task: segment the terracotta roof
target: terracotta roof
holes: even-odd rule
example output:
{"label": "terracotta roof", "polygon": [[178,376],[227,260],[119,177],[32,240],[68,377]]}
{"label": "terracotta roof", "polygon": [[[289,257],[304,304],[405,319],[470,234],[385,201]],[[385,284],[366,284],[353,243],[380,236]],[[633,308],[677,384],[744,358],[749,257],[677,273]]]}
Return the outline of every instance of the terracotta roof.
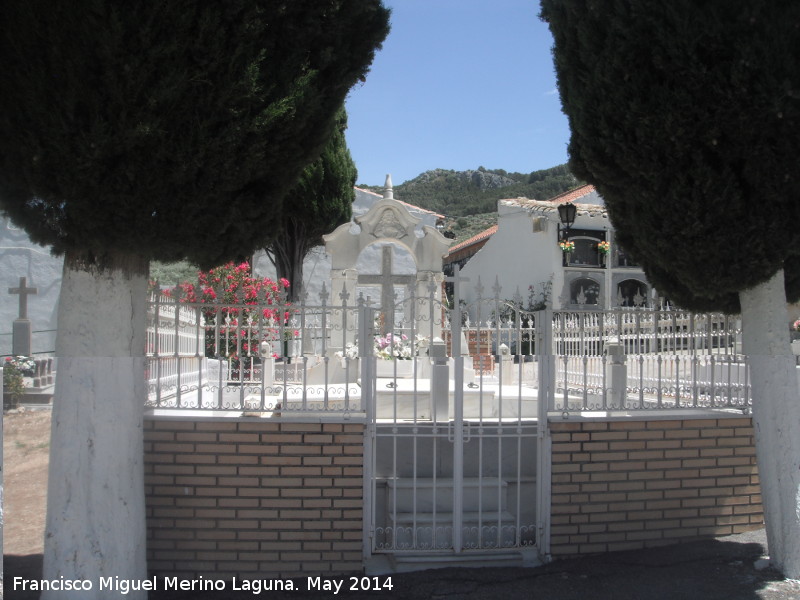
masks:
{"label": "terracotta roof", "polygon": [[580,198],[585,196],[595,191],[594,185],[584,185],[548,199],[546,201],[558,204],[571,202],[575,202]]}
{"label": "terracotta roof", "polygon": [[481,241],[482,241],[492,236],[498,229],[498,225],[496,224],[464,241],[450,248],[448,255]]}
{"label": "terracotta roof", "polygon": [[561,194],[547,200],[536,200],[525,198],[507,199],[498,201],[504,205],[524,208],[533,213],[548,215],[556,213],[558,205],[570,202],[574,203],[578,208],[578,214],[590,214],[603,216],[607,216],[607,210],[604,204],[584,203],[579,202],[580,199],[594,192],[595,188],[591,185],[585,185]]}

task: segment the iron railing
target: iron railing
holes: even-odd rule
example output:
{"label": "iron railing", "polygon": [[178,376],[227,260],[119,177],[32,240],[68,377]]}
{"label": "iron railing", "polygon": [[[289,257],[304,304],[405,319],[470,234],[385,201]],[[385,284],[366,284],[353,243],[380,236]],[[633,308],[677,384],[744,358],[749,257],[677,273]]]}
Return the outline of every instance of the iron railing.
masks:
{"label": "iron railing", "polygon": [[[527,312],[493,299],[494,309],[483,312],[500,318],[454,325],[448,310],[438,307],[432,315],[415,313],[417,302],[413,295],[407,300],[406,319],[393,317],[389,331],[406,338],[403,357],[393,356],[390,365],[379,360],[375,377],[422,379],[429,376],[428,346],[435,337],[442,336],[452,362],[453,336],[457,330],[470,387],[516,387],[520,395],[539,388],[542,370],[538,366],[546,356],[551,368],[543,373],[552,378],[547,409],[561,413],[685,409],[718,409],[748,411],[751,403],[748,365],[740,350],[741,326],[738,318],[720,314],[698,314],[675,310],[627,308],[604,311],[549,311]],[[359,328],[363,321],[362,336],[372,341],[386,335],[386,327],[362,296],[353,304],[327,305],[323,296],[320,305],[296,304],[260,305],[189,304],[174,297],[152,295],[149,306],[147,340],[149,407],[296,412],[362,411],[361,392],[363,382],[359,356],[372,355],[372,344],[359,344]],[[430,314],[433,301],[427,297],[423,305]]]}

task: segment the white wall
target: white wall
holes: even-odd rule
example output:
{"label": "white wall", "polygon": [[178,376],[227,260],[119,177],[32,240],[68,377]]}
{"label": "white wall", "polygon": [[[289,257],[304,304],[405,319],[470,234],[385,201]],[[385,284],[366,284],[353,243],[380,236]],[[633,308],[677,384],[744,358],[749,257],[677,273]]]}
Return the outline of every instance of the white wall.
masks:
{"label": "white wall", "polygon": [[[553,279],[553,286],[560,285],[560,267],[560,250],[557,245],[555,223],[539,220],[539,227],[544,226],[543,230],[534,232],[534,220],[528,212],[518,208],[508,207],[501,204],[499,208],[498,230],[487,242],[479,252],[470,259],[461,271],[462,276],[471,279],[461,287],[461,296],[469,304],[475,303],[477,296],[476,286],[479,280],[483,288],[482,298],[494,298],[493,287],[497,281],[501,285],[500,299],[513,299],[518,289],[524,304],[527,304],[528,286],[534,285],[537,299],[543,283]],[[476,318],[476,308],[470,307],[470,318]],[[481,308],[481,314],[488,317],[486,308]]]}

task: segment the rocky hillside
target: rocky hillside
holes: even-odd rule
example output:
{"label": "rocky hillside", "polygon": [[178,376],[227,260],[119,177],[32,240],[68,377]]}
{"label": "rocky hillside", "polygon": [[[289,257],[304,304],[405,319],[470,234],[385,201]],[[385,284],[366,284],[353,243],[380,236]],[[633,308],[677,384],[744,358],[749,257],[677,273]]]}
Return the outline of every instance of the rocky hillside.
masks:
{"label": "rocky hillside", "polygon": [[482,170],[452,171],[440,169],[435,169],[421,174],[412,180],[400,185],[407,190],[427,186],[447,186],[451,180],[457,182],[459,186],[473,187],[479,190],[491,190],[498,189],[519,183],[520,182],[497,172]]}
{"label": "rocky hillside", "polygon": [[[560,165],[553,168],[526,173],[513,173],[500,169],[490,170],[480,167],[476,170],[458,171],[437,169],[425,172],[413,179],[394,186],[395,197],[409,203],[453,217],[460,217],[496,211],[497,200],[505,198],[524,197],[540,199],[546,199],[573,188],[580,183],[569,171],[566,165]],[[382,192],[381,188],[372,187],[373,191]]]}

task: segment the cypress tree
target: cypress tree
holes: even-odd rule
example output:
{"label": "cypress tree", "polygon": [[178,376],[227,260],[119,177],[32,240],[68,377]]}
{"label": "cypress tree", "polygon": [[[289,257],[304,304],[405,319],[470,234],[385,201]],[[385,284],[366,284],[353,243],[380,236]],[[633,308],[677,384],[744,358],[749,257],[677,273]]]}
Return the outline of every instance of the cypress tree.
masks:
{"label": "cypress tree", "polygon": [[800,521],[795,500],[800,496],[800,412],[795,371],[789,349],[786,301],[800,298],[800,185],[796,155],[800,132],[800,5],[794,0],[678,0],[667,2],[659,0],[542,0],[542,17],[548,21],[555,40],[554,60],[563,107],[571,125],[570,168],[577,177],[595,185],[605,199],[620,244],[637,259],[657,289],[686,308],[742,311],[745,351],[750,355],[758,454],[770,549],[776,565],[795,578],[800,574]]}
{"label": "cypress tree", "polygon": [[[388,29],[389,11],[377,0],[328,0],[189,2],[77,0],[63,4],[36,0],[7,0],[1,3],[0,136],[0,208],[36,241],[65,256],[56,347],[59,365],[54,404],[43,577],[93,580],[106,575],[135,581],[146,578],[142,427],[147,270],[151,259],[169,261],[186,258],[204,269],[253,252],[267,233],[280,226],[283,198],[307,164],[317,158],[335,127],[335,117],[350,87],[363,78]],[[83,598],[104,596],[97,587]]]}
{"label": "cypress tree", "polygon": [[347,122],[346,112],[343,108],[338,115],[334,132],[319,158],[305,169],[295,185],[286,196],[282,222],[276,237],[266,250],[276,268],[277,276],[290,282],[288,299],[292,301],[297,300],[303,281],[303,261],[310,249],[322,243],[322,236],[350,219],[355,195],[354,189],[357,171],[346,144],[345,133]]}

